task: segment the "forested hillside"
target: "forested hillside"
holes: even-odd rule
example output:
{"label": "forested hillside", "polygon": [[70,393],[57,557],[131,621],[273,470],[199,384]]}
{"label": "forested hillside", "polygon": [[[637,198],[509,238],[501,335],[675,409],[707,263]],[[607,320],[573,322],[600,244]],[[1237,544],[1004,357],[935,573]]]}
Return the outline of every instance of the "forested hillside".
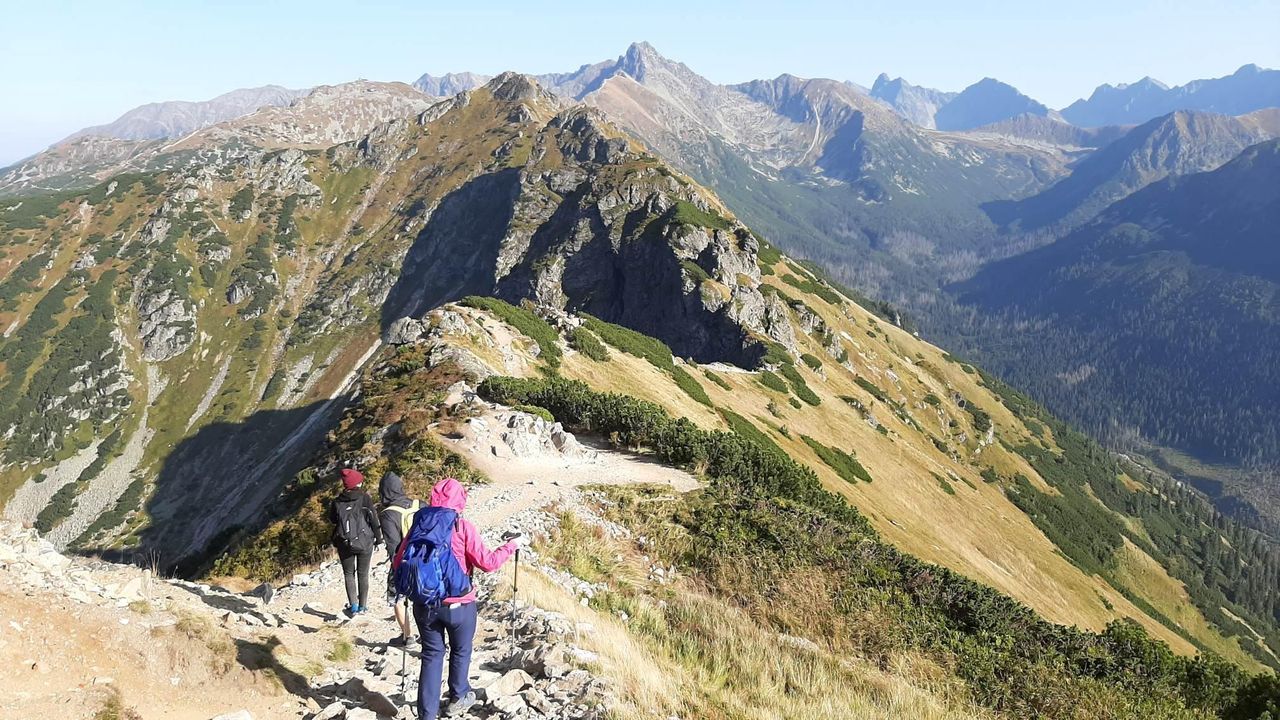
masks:
{"label": "forested hillside", "polygon": [[1280,371],[1273,360],[1280,354],[1280,249],[1274,231],[1280,221],[1280,146],[1274,141],[1256,145],[1218,171],[1165,180],[1114,205],[1095,221],[1046,248],[995,265],[957,288],[961,298],[991,318],[979,321],[981,356],[1009,379],[1077,418],[1093,433],[1121,444],[1141,436],[1189,451],[1202,458],[1243,464],[1264,475],[1275,472],[1280,454]]}

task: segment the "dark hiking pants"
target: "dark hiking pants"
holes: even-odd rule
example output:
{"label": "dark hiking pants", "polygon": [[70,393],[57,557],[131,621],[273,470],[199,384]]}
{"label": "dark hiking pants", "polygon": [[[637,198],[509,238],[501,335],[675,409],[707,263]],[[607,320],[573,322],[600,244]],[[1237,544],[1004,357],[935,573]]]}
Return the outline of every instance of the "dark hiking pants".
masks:
{"label": "dark hiking pants", "polygon": [[345,587],[349,605],[353,608],[358,607],[364,609],[367,605],[369,572],[372,550],[361,553],[343,552],[339,553],[344,575]]}
{"label": "dark hiking pants", "polygon": [[419,720],[435,720],[438,716],[441,697],[440,693],[447,639],[449,654],[448,686],[450,698],[463,698],[470,690],[469,669],[477,620],[477,607],[475,601],[466,603],[431,607],[414,603],[414,614],[422,644],[419,686]]}

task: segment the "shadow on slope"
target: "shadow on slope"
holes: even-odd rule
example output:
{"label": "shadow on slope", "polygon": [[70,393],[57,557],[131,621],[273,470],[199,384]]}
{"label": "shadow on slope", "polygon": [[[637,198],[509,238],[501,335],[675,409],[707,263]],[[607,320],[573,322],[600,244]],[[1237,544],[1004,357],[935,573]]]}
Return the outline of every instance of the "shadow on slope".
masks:
{"label": "shadow on slope", "polygon": [[473,294],[490,295],[494,293],[501,245],[510,225],[520,188],[518,169],[505,169],[474,178],[443,198],[407,253],[400,275],[382,307],[381,326],[384,331],[397,319],[407,316],[418,317],[438,305]]}
{"label": "shadow on slope", "polygon": [[264,513],[289,478],[303,467],[347,404],[348,398],[340,397],[332,401],[318,401],[302,407],[256,412],[240,422],[221,421],[210,423],[177,444],[167,456],[155,482],[155,489],[145,506],[150,522],[141,532],[138,544],[128,549],[87,550],[86,554],[97,555],[119,562],[138,562],[175,575],[190,576],[201,571],[208,557],[222,549],[241,530],[261,522]]}

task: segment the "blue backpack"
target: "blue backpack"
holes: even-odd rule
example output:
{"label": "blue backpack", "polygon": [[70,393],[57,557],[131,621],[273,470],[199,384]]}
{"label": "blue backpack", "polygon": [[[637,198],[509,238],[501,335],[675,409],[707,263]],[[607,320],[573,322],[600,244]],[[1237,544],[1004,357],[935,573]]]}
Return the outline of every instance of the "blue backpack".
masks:
{"label": "blue backpack", "polygon": [[437,607],[446,598],[463,596],[471,591],[471,581],[452,551],[453,532],[457,521],[457,514],[452,508],[426,507],[416,513],[410,530],[404,541],[404,550],[395,578],[396,592],[417,604]]}

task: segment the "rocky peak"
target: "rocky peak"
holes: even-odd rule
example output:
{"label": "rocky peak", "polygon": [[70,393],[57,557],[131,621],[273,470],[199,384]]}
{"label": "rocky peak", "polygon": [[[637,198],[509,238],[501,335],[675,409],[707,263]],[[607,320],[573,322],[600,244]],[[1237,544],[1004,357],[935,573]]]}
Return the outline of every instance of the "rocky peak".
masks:
{"label": "rocky peak", "polygon": [[942,130],[965,130],[996,122],[1025,113],[1045,116],[1051,113],[1048,107],[1021,93],[1014,87],[993,78],[987,77],[968,87],[949,102],[939,108],[935,116],[936,126]]}
{"label": "rocky peak", "polygon": [[496,99],[511,102],[521,102],[536,99],[542,91],[536,80],[529,76],[509,71],[499,75],[485,85]]}
{"label": "rocky peak", "polygon": [[642,41],[631,44],[616,65],[616,70],[625,73],[639,82],[644,82],[650,68],[671,63],[647,42]]}

